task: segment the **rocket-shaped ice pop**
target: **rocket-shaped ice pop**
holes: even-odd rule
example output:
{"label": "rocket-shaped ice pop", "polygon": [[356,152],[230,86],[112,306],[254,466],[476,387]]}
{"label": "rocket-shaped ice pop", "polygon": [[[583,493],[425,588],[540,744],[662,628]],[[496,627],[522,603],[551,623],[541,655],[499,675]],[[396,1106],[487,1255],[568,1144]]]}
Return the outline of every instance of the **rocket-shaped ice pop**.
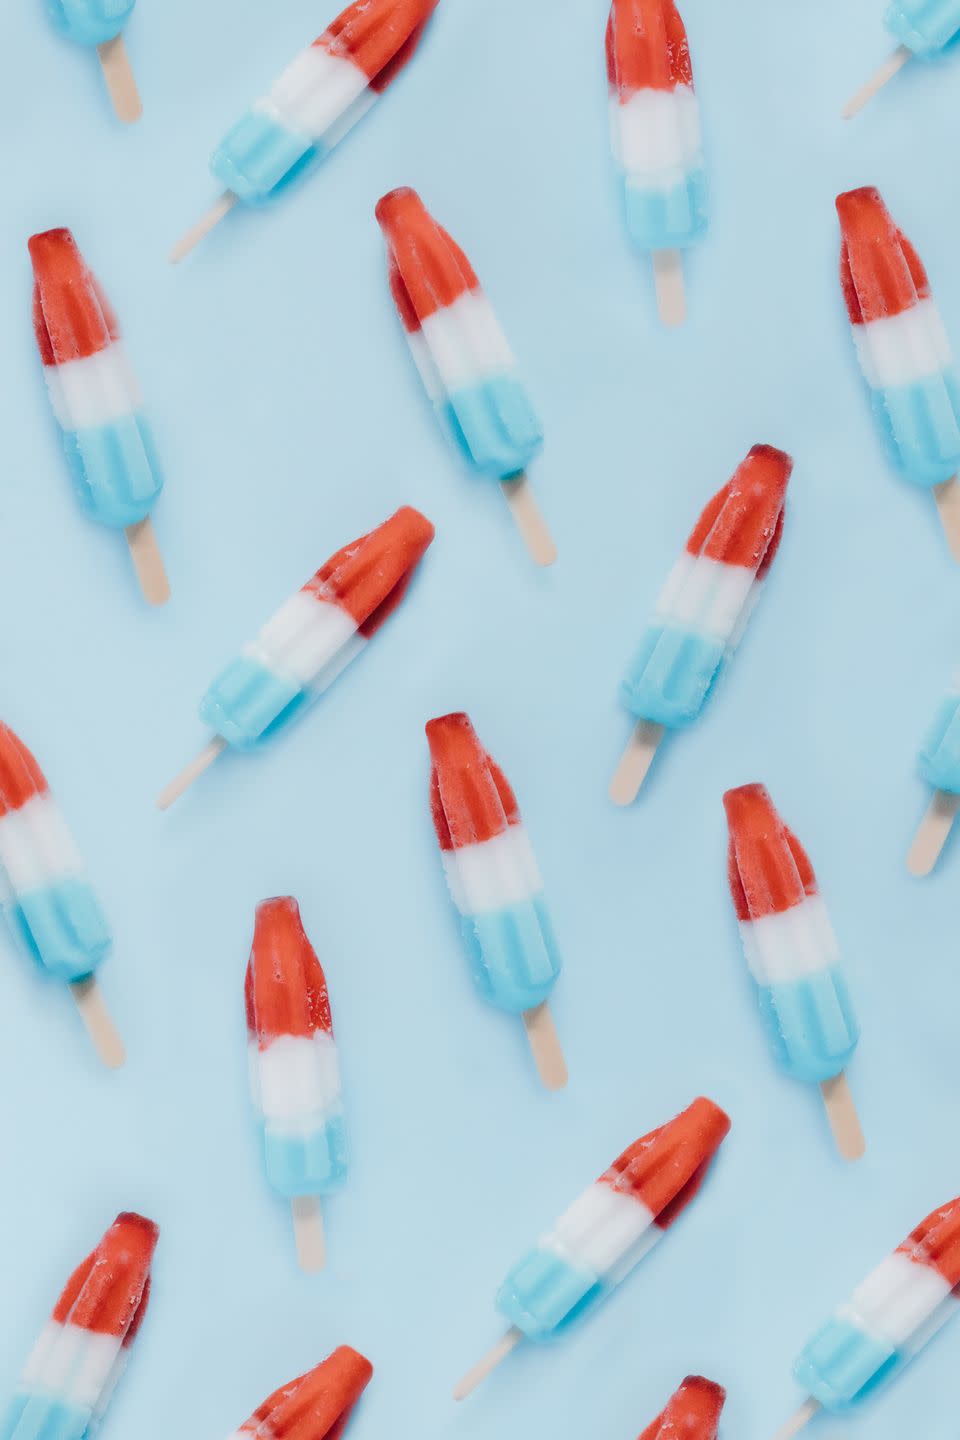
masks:
{"label": "rocket-shaped ice pop", "polygon": [[373,1375],[373,1367],[363,1355],[348,1346],[340,1346],[314,1369],[284,1385],[268,1397],[234,1434],[231,1440],[341,1440],[353,1410]]}
{"label": "rocket-shaped ice pop", "polygon": [[96,48],[109,94],[117,116],[123,123],[133,123],[142,115],[142,105],[122,34],[135,8],[136,0],[46,0],[47,13],[58,31],[76,44]]}
{"label": "rocket-shaped ice pop", "polygon": [[898,43],[895,51],[845,107],[842,115],[848,119],[855,115],[914,57],[929,59],[940,55],[960,31],[960,0],[891,0],[886,9],[884,23],[889,33]]}
{"label": "rocket-shaped ice pop", "polygon": [[701,1376],[693,1375],[685,1378],[662,1412],[642,1433],[638,1440],[717,1440],[720,1418],[727,1397],[723,1387]]}

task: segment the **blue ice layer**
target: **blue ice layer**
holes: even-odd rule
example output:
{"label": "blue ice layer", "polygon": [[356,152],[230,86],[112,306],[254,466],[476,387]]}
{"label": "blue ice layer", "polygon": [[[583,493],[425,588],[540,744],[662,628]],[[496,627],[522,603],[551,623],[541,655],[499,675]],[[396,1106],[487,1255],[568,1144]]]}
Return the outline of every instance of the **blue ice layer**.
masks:
{"label": "blue ice layer", "polygon": [[607,1293],[597,1274],[576,1268],[547,1250],[535,1247],[511,1269],[496,1297],[497,1308],[507,1321],[535,1341],[546,1341],[560,1334]]}
{"label": "blue ice layer", "polygon": [[706,232],[708,221],[707,190],[705,172],[699,169],[687,174],[683,182],[667,190],[642,188],[626,179],[624,192],[627,230],[633,243],[642,250],[683,249],[695,244]]}
{"label": "blue ice layer", "polygon": [[292,678],[280,677],[254,659],[242,656],[232,662],[210,686],[200,705],[200,716],[204,723],[234,746],[243,749],[251,748],[292,719],[314,696]]}
{"label": "blue ice layer", "polygon": [[724,660],[725,646],[722,641],[704,636],[695,631],[669,625],[654,624],[648,627],[640,649],[621,687],[621,700],[628,710],[638,718],[673,729],[686,727],[697,718]]}
{"label": "blue ice layer", "polygon": [[831,968],[796,981],[758,987],[759,1003],[776,1059],[785,1071],[797,1080],[815,1084],[834,1077],[845,1069],[857,1046],[860,1032],[845,979],[839,968]]}
{"label": "blue ice layer", "polygon": [[561,971],[562,963],[553,929],[543,897],[539,896],[498,910],[471,916],[461,916],[462,931],[469,955],[473,980],[481,996],[491,1004],[510,1013],[519,1014],[536,1007],[548,998]]}
{"label": "blue ice layer", "polygon": [[917,485],[930,486],[951,478],[960,468],[960,381],[953,367],[914,384],[871,391],[874,411],[888,447],[906,477]]}
{"label": "blue ice layer", "polygon": [[0,1440],[85,1440],[92,1423],[92,1414],[89,1409],[71,1406],[44,1394],[20,1393],[15,1395],[0,1425]]}
{"label": "blue ice layer", "polygon": [[960,793],[960,695],[949,695],[942,701],[933,725],[924,744],[920,757],[920,769],[923,776],[933,788],[952,793]]}
{"label": "blue ice layer", "polygon": [[523,472],[543,446],[543,429],[522,384],[512,375],[501,375],[476,385],[455,391],[437,406],[441,423],[473,469],[483,475],[502,480]]}
{"label": "blue ice layer", "polygon": [[828,1322],[805,1347],[794,1368],[794,1374],[805,1390],[830,1412],[848,1410],[870,1395],[878,1386],[906,1364],[910,1358],[887,1343],[869,1335],[848,1321],[837,1317]]}
{"label": "blue ice layer", "polygon": [[77,43],[93,46],[108,42],[121,33],[134,9],[136,0],[47,0],[48,14],[58,30]]}
{"label": "blue ice layer", "polygon": [[894,0],[885,14],[885,24],[892,35],[917,55],[931,55],[945,47],[960,30],[960,0]]}
{"label": "blue ice layer", "polygon": [[265,203],[290,183],[312,162],[322,160],[328,152],[327,148],[285,127],[266,113],[251,109],[232,128],[215,151],[210,163],[213,174],[230,190],[246,203],[254,204]]}
{"label": "blue ice layer", "polygon": [[324,1195],[342,1185],[347,1176],[347,1143],[343,1115],[332,1115],[308,1134],[291,1136],[271,1131],[268,1126],[264,1131],[264,1159],[267,1178],[274,1189],[287,1198],[310,1195]]}
{"label": "blue ice layer", "polygon": [[98,427],[63,432],[64,445],[75,487],[82,505],[93,518],[108,527],[123,528],[138,523],[148,516],[164,484],[150,429],[142,415],[131,415]]}
{"label": "blue ice layer", "polygon": [[94,972],[110,949],[111,935],[99,903],[88,882],[78,877],[19,895],[4,904],[4,914],[17,938],[41,967],[57,977],[70,982],[82,979]]}

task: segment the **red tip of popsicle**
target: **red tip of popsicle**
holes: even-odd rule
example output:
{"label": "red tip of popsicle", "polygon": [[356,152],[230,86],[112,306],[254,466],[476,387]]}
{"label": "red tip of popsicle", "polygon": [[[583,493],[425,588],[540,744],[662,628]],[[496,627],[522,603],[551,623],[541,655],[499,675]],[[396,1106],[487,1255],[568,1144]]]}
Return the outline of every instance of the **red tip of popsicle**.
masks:
{"label": "red tip of popsicle", "polygon": [[842,237],[840,268],[841,284],[851,324],[857,325],[903,313],[931,296],[929,281],[924,267],[913,246],[893,221],[878,190],[873,187],[863,187],[838,195],[836,202]]}
{"label": "red tip of popsicle", "polygon": [[932,1213],[921,1222],[899,1248],[899,1253],[905,1254],[916,1263],[933,1267],[955,1291],[960,1285],[960,1196]]}
{"label": "red tip of popsicle", "polygon": [[44,365],[55,365],[99,353],[120,337],[116,315],[82,256],[70,230],[61,228],[33,235],[28,242],[34,276],[33,312],[35,335]]}
{"label": "red tip of popsicle", "polygon": [[304,930],[297,900],[288,896],[265,900],[257,906],[254,939],[245,979],[245,999],[248,1034],[264,1048],[281,1036],[310,1037],[319,1030],[332,1035],[332,1019],[327,984],[322,967]]}
{"label": "red tip of popsicle", "polygon": [[150,1268],[159,1233],[158,1225],[138,1214],[127,1212],[120,1214],[95,1249],[72,1274],[53,1312],[54,1322],[67,1323],[96,1333],[113,1335],[128,1343],[132,1341],[142,1320],[148,1300]]}
{"label": "red tip of popsicle", "polygon": [[448,850],[492,839],[520,821],[520,813],[514,793],[500,768],[481,744],[468,716],[463,713],[453,713],[427,722],[426,731],[432,760],[431,783],[431,807],[434,824],[441,849]]}
{"label": "red tip of popsicle", "polygon": [[423,31],[439,0],[354,0],[314,43],[340,58],[350,61],[365,73],[372,89],[383,91],[412,57]]}
{"label": "red tip of popsicle", "polygon": [[642,1433],[638,1440],[716,1440],[722,1411],[726,1400],[726,1391],[722,1386],[701,1376],[687,1376],[662,1412]]}
{"label": "red tip of popsicle", "polygon": [[387,241],[391,292],[405,328],[413,333],[434,313],[452,304],[465,294],[478,288],[479,281],[465,253],[429,213],[417,193],[408,187],[402,187],[383,196],[376,206],[376,217]]}
{"label": "red tip of popsicle", "polygon": [[786,491],[793,467],[792,457],[770,445],[755,445],[726,486],[714,495],[702,513],[687,542],[687,553],[754,570],[761,579],[775,557],[781,538]]}
{"label": "red tip of popsicle", "polygon": [[373,1375],[373,1366],[363,1355],[347,1346],[341,1346],[319,1365],[271,1394],[243,1425],[240,1433],[261,1436],[267,1433],[276,1440],[339,1440],[352,1411]]}
{"label": "red tip of popsicle", "polygon": [[676,1117],[638,1140],[616,1160],[599,1179],[617,1189],[631,1193],[651,1211],[658,1226],[665,1230],[697,1195],[712,1159],[731,1127],[730,1119],[722,1109],[706,1097],[700,1097]]}
{"label": "red tip of popsicle", "polygon": [[20,808],[36,795],[46,793],[48,789],[47,782],[34,756],[12,729],[0,722],[0,817]]}
{"label": "red tip of popsicle", "polygon": [[625,104],[639,89],[673,90],[677,85],[693,86],[692,67],[687,36],[683,22],[672,0],[613,0],[606,33],[607,72],[610,86]]}
{"label": "red tip of popsicle", "polygon": [[421,513],[411,507],[402,507],[383,524],[339,551],[326,562],[303,588],[322,599],[334,601],[356,621],[361,634],[368,638],[376,632],[402,600],[414,571],[434,538],[435,528]]}
{"label": "red tip of popsicle", "polygon": [[723,798],[729,829],[728,874],[731,892],[738,918],[747,921],[786,911],[817,892],[816,876],[808,856],[794,834],[785,826],[764,785],[755,783],[727,791]]}

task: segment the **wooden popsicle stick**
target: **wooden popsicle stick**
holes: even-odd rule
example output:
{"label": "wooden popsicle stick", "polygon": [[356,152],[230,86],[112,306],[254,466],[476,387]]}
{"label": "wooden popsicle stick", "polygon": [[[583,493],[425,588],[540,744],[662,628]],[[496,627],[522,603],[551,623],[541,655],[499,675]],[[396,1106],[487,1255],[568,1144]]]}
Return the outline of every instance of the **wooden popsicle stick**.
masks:
{"label": "wooden popsicle stick", "polygon": [[230,190],[224,192],[199,222],[186,233],[170,252],[169,258],[170,264],[178,264],[224,219],[238,202],[239,197]]}
{"label": "wooden popsicle stick", "polygon": [[948,838],[960,806],[960,795],[938,790],[934,794],[927,811],[918,829],[907,858],[907,870],[916,877],[928,876],[936,865]]}
{"label": "wooden popsicle stick", "polygon": [[538,505],[528,478],[524,473],[501,482],[502,487],[514,520],[531,557],[536,564],[543,567],[552,565],[557,560],[557,549]]}
{"label": "wooden popsicle stick", "polygon": [[818,1401],[811,1397],[800,1408],[788,1423],[778,1431],[773,1440],[792,1440],[819,1412],[821,1407]]}
{"label": "wooden popsicle stick", "polygon": [[217,759],[227,747],[227,740],[218,735],[213,737],[199,754],[161,793],[157,801],[157,808],[164,811],[170,808]]}
{"label": "wooden popsicle stick", "polygon": [[70,989],[81,1018],[101,1061],[110,1069],[120,1068],[126,1060],[125,1047],[108,1011],[95,977],[90,976],[70,984]]}
{"label": "wooden popsicle stick", "polygon": [[675,327],[683,324],[687,318],[682,253],[676,249],[652,251],[652,256],[657,304],[661,322],[667,327]]}
{"label": "wooden popsicle stick", "polygon": [[523,1332],[516,1327],[512,1327],[476,1366],[463,1377],[454,1388],[453,1397],[458,1402],[467,1398],[512,1351],[523,1338]]}
{"label": "wooden popsicle stick", "polygon": [[955,476],[950,479],[934,486],[933,491],[941,521],[948,545],[954,560],[960,562],[960,484]]}
{"label": "wooden popsicle stick", "polygon": [[664,734],[664,727],[641,719],[637,724],[609,787],[609,798],[617,805],[623,807],[628,806],[634,802],[644,782]]}
{"label": "wooden popsicle stick", "polygon": [[842,113],[844,119],[850,119],[861,111],[868,103],[900,70],[913,56],[913,52],[905,45],[900,45],[888,59],[846,105]]}
{"label": "wooden popsicle stick", "polygon": [[117,117],[122,123],[129,124],[139,120],[143,111],[142,103],[123,37],[119,35],[112,40],[96,47],[107,88]]}
{"label": "wooden popsicle stick", "polygon": [[538,1006],[523,1013],[522,1017],[531,1049],[541,1081],[548,1090],[556,1091],[564,1088],[568,1081],[568,1069],[548,1002],[544,1001]]}
{"label": "wooden popsicle stick", "polygon": [[839,1153],[844,1160],[853,1161],[862,1158],[866,1148],[866,1144],[858,1115],[845,1073],[839,1075],[821,1083],[821,1091],[831,1128]]}
{"label": "wooden popsicle stick", "polygon": [[125,529],[125,534],[143,596],[151,606],[159,606],[168,602],[171,593],[169,583],[151,519],[147,518]]}
{"label": "wooden popsicle stick", "polygon": [[302,1270],[307,1273],[315,1273],[324,1268],[326,1261],[326,1246],[322,1210],[320,1200],[313,1196],[292,1197],[291,1206],[298,1260]]}

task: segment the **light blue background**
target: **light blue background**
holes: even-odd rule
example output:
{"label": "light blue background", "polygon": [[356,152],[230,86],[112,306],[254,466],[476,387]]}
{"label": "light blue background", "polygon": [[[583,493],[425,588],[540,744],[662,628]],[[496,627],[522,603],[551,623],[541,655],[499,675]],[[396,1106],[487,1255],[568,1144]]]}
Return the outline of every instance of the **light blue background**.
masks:
{"label": "light blue background", "polygon": [[[151,1312],[106,1424],[109,1437],[226,1436],[269,1391],[347,1340],[378,1367],[350,1437],[635,1437],[688,1370],[728,1386],[728,1440],[766,1440],[800,1401],[789,1368],[806,1336],[920,1217],[958,1191],[957,849],[927,884],[908,880],[903,856],[928,797],[914,770],[917,746],[956,656],[959,586],[928,498],[895,479],[880,452],[838,297],[835,192],[875,182],[926,260],[948,325],[960,333],[955,127],[958,62],[912,66],[856,124],[839,121],[841,104],[888,51],[877,0],[686,2],[711,170],[715,223],[688,266],[690,325],[672,336],[656,328],[649,265],[627,251],[608,152],[602,55],[606,0],[443,0],[417,61],[329,165],[269,214],[235,216],[178,272],[165,265],[167,248],[215,196],[205,157],[237,113],[329,18],[325,3],[143,0],[127,34],[147,113],[129,133],[112,123],[93,57],[58,40],[33,2],[6,4],[0,27],[5,146],[0,261],[2,413],[0,711],[40,756],[96,877],[117,938],[102,984],[130,1048],[122,1074],[98,1070],[65,994],[4,953],[0,1037],[5,1179],[0,1230],[0,1391],[7,1393],[66,1276],[119,1208],[139,1207],[162,1223]],[[555,571],[537,575],[523,557],[498,490],[461,475],[424,402],[388,297],[375,199],[412,183],[470,253],[529,377],[549,438],[533,478],[561,550]],[[668,745],[639,807],[617,814],[605,789],[629,729],[616,688],[658,589],[703,503],[758,439],[796,456],[784,545],[745,644],[699,727]],[[472,995],[428,820],[425,719],[464,707],[514,783],[539,853],[567,963],[553,1007],[573,1077],[562,1098],[537,1089],[520,1027]],[[774,1072],[755,1011],[726,894],[723,788],[761,778],[812,854],[842,942],[865,1033],[850,1076],[870,1145],[852,1170],[834,1158],[818,1097]],[[555,1351],[527,1348],[459,1410],[450,1385],[500,1333],[491,1298],[506,1267],[620,1149],[704,1090],[730,1109],[735,1126],[700,1202],[601,1314]],[[175,596],[161,614],[140,605],[121,538],[92,527],[73,504],[32,346],[27,235],[69,224],[120,313],[169,476],[155,519]],[[208,678],[327,555],[407,501],[425,509],[439,534],[404,608],[318,710],[258,757],[229,757],[166,817],[152,797],[204,739],[194,709]],[[327,1207],[331,1265],[320,1279],[297,1274],[286,1212],[262,1181],[246,1093],[241,988],[257,899],[292,891],[327,970],[343,1059],[353,1153],[350,1186]],[[960,1329],[947,1333],[885,1398],[851,1421],[820,1421],[819,1436],[952,1436]]]}

